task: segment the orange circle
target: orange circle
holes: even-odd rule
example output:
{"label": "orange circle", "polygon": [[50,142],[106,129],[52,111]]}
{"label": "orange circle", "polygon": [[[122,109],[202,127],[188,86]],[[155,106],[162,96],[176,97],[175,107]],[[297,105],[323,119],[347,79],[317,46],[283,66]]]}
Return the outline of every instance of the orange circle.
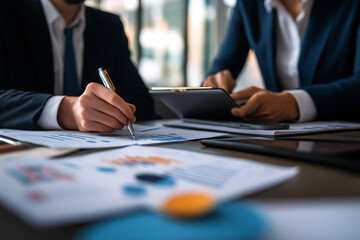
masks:
{"label": "orange circle", "polygon": [[193,218],[200,217],[210,212],[213,208],[215,204],[215,200],[209,194],[203,193],[185,193],[187,194],[182,194],[172,197],[165,202],[162,208],[163,212],[168,215],[173,217],[180,218]]}

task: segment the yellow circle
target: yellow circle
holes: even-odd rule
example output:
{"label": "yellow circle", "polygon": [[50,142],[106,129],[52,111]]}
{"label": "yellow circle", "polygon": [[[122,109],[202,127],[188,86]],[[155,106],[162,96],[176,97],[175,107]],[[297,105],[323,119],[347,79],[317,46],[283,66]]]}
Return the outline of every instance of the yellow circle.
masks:
{"label": "yellow circle", "polygon": [[162,208],[163,212],[167,215],[178,218],[193,218],[200,217],[210,212],[213,208],[215,204],[215,200],[209,194],[203,193],[185,193],[187,194],[182,194],[172,197],[165,202]]}

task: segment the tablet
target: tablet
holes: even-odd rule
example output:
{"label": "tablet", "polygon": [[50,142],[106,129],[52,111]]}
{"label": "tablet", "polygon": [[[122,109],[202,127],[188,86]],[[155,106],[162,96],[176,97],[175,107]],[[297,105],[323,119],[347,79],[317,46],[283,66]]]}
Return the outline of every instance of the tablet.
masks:
{"label": "tablet", "polygon": [[198,88],[194,87],[177,87],[175,88],[160,87],[156,88],[153,88],[149,91],[151,95],[155,96],[161,101],[185,122],[231,127],[238,128],[261,130],[269,130],[288,129],[290,125],[283,123],[270,124],[254,123],[249,123],[243,122],[240,118],[234,117],[231,113],[231,109],[239,106],[230,96],[227,92],[219,88],[214,88],[202,87]]}
{"label": "tablet", "polygon": [[288,157],[333,166],[356,171],[360,171],[360,143],[352,142],[345,142],[321,140],[282,138],[252,137],[236,137],[234,138],[212,139],[201,140],[201,143],[206,146],[229,149],[248,152]]}
{"label": "tablet", "polygon": [[238,106],[234,100],[222,89],[218,88],[199,88],[179,87],[177,88],[153,88],[149,91],[151,95],[155,96],[181,118],[200,119],[227,120],[237,120],[231,113],[231,109]]}

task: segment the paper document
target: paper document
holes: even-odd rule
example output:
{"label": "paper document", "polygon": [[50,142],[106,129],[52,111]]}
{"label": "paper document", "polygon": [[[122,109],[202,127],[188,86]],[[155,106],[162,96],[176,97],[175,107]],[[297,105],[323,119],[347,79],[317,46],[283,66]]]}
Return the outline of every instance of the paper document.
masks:
{"label": "paper document", "polygon": [[133,124],[136,135],[136,139],[135,141],[126,128],[110,133],[87,133],[76,131],[38,131],[12,130],[0,129],[0,134],[9,137],[22,141],[54,148],[73,148],[84,149],[116,147],[135,145],[142,145],[184,141],[198,139],[217,137],[227,135],[223,133],[219,133],[200,131],[178,129],[162,127],[150,127],[137,124]]}
{"label": "paper document", "polygon": [[360,123],[352,122],[342,122],[338,121],[330,122],[319,122],[295,123],[289,124],[289,129],[279,130],[253,130],[220,126],[211,125],[194,123],[188,123],[181,120],[175,120],[166,126],[175,127],[186,128],[191,129],[208,130],[222,132],[240,134],[258,135],[269,136],[285,136],[307,134],[313,133],[330,132],[335,131],[360,130]]}
{"label": "paper document", "polygon": [[199,192],[208,194],[218,203],[268,188],[280,183],[296,175],[299,170],[295,167],[282,167],[259,163],[244,159],[223,157],[173,149],[138,146],[124,148],[82,156],[52,160],[33,158],[22,159],[6,162],[0,165],[0,200],[11,210],[15,212],[32,225],[42,227],[55,226],[93,219],[108,215],[146,209],[153,211],[161,211],[164,202],[171,197],[178,194]]}

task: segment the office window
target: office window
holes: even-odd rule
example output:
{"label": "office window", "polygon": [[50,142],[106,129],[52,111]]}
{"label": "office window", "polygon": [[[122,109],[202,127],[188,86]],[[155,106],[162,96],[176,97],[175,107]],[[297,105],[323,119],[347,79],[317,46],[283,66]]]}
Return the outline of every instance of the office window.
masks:
{"label": "office window", "polygon": [[226,31],[231,12],[232,12],[233,5],[229,5],[222,1],[216,0],[190,0],[189,3],[188,30],[188,60],[187,77],[189,86],[199,86],[206,76],[210,69],[213,60],[217,53]]}
{"label": "office window", "polygon": [[[209,71],[213,60],[225,35],[236,0],[87,0],[86,4],[120,15],[125,27],[125,31],[129,40],[129,47],[132,53],[132,59],[148,87],[157,86],[199,86]],[[263,87],[261,74],[254,54],[250,51],[245,67],[238,79],[238,89],[251,85]]]}
{"label": "office window", "polygon": [[185,38],[184,34],[185,30],[186,5],[186,1],[182,0],[142,0],[141,19],[142,23],[139,38],[141,53],[139,61],[139,69],[140,73],[148,85],[153,86],[179,86],[184,84],[183,64],[185,56]]}

